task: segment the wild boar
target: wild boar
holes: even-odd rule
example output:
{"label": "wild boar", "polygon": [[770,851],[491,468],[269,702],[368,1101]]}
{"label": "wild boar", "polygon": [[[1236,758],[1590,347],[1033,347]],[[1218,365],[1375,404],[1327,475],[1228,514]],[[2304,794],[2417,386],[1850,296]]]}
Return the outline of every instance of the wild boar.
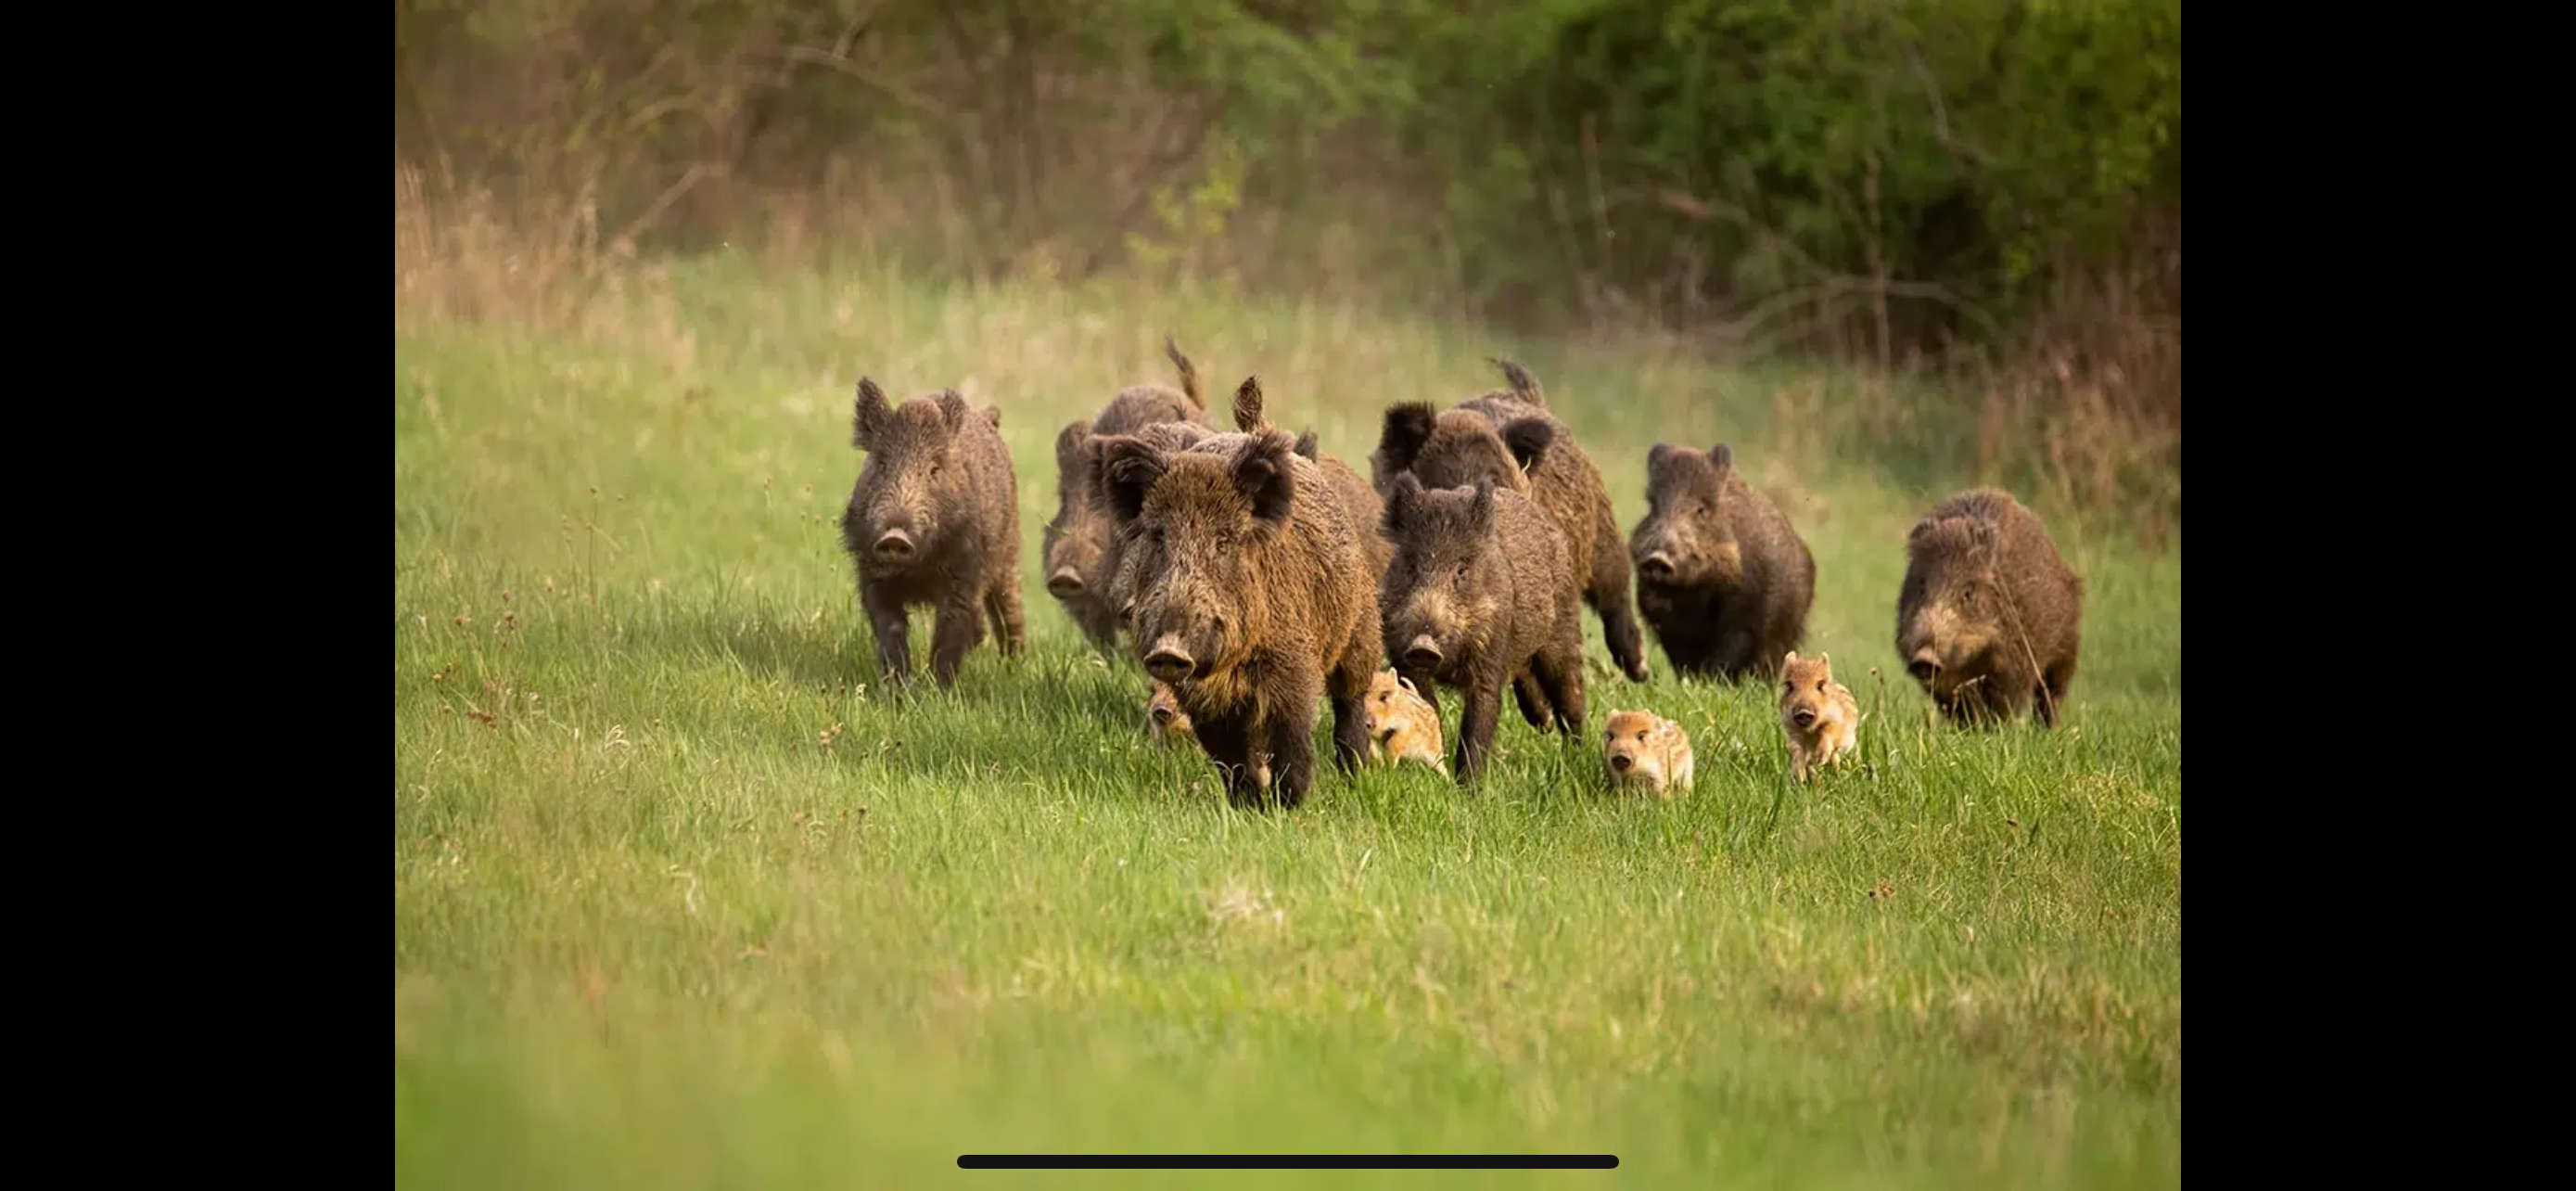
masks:
{"label": "wild boar", "polygon": [[935,608],[930,669],[941,688],[950,687],[968,651],[983,640],[986,616],[1005,656],[1016,654],[1026,641],[1018,577],[1019,545],[1015,472],[997,430],[998,414],[971,415],[966,400],[953,389],[911,399],[894,408],[871,378],[858,385],[851,443],[868,454],[841,520],[842,544],[854,563],[859,599],[873,629],[881,680],[899,692],[911,684],[908,609],[927,603]]}
{"label": "wild boar", "polygon": [[1288,809],[1301,805],[1314,780],[1313,728],[1319,697],[1331,700],[1335,760],[1345,775],[1356,771],[1367,750],[1360,700],[1381,660],[1361,529],[1352,525],[1318,465],[1296,454],[1291,436],[1274,430],[1238,437],[1219,435],[1180,452],[1165,451],[1133,436],[1109,436],[1100,445],[1106,491],[1127,535],[1122,565],[1133,569],[1133,645],[1148,674],[1172,686],[1199,742],[1224,775],[1230,800],[1257,800],[1259,753],[1267,752],[1271,798]]}
{"label": "wild boar", "polygon": [[1687,676],[1714,677],[1733,683],[1758,674],[1766,681],[1778,672],[1784,655],[1801,644],[1814,593],[1815,565],[1810,550],[1772,500],[1746,482],[1735,467],[1730,445],[1719,442],[1706,453],[1659,442],[1648,453],[1646,494],[1650,510],[1634,528],[1626,551],[1637,569],[1637,605],[1676,670]]}
{"label": "wild boar", "polygon": [[1481,776],[1491,749],[1504,688],[1525,672],[1534,679],[1562,735],[1579,735],[1585,714],[1578,581],[1559,532],[1538,504],[1514,490],[1481,480],[1470,486],[1429,490],[1410,472],[1396,476],[1381,527],[1397,549],[1382,585],[1384,649],[1400,675],[1430,696],[1435,680],[1463,691],[1455,778],[1464,785]]}
{"label": "wild boar", "polygon": [[1536,379],[1515,363],[1497,360],[1509,385],[1436,413],[1428,403],[1404,402],[1387,408],[1378,449],[1372,454],[1373,486],[1383,500],[1400,472],[1414,473],[1426,489],[1457,487],[1483,480],[1524,494],[1544,509],[1563,537],[1570,565],[1583,585],[1581,598],[1598,614],[1612,657],[1629,680],[1645,683],[1650,676],[1642,635],[1631,600],[1628,560],[1600,474],[1563,423],[1550,412]]}
{"label": "wild boar", "polygon": [[2055,727],[2077,670],[2084,585],[2061,557],[2040,519],[2008,492],[1980,487],[1945,498],[1911,528],[1907,542],[1907,566],[1898,600],[1896,646],[1910,673],[1952,723],[1981,724],[2019,717],[2036,700],[2038,721],[2045,727]]}
{"label": "wild boar", "polygon": [[1167,336],[1165,352],[1180,373],[1181,389],[1145,383],[1122,390],[1093,420],[1068,422],[1060,431],[1055,446],[1058,474],[1058,510],[1043,530],[1042,565],[1049,594],[1055,598],[1095,647],[1106,653],[1115,648],[1116,607],[1101,594],[1112,568],[1107,557],[1110,524],[1094,489],[1094,443],[1099,435],[1128,434],[1157,423],[1208,427],[1199,375],[1189,360]]}

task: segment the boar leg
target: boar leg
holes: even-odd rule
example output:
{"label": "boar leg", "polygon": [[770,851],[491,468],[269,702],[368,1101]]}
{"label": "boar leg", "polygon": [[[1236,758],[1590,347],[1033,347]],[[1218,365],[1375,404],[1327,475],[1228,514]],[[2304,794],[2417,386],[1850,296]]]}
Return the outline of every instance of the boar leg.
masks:
{"label": "boar leg", "polygon": [[1004,656],[1015,656],[1025,645],[1025,623],[1021,595],[1015,582],[997,581],[990,585],[986,597],[986,611],[990,618],[993,634]]}
{"label": "boar leg", "polygon": [[898,691],[910,681],[909,625],[903,606],[876,587],[864,587],[861,592],[863,611],[870,621],[875,640],[880,683]]}
{"label": "boar leg", "polygon": [[1596,514],[1593,573],[1584,596],[1600,617],[1608,648],[1622,672],[1633,682],[1645,683],[1651,678],[1642,633],[1631,598],[1630,561],[1627,545],[1605,504]]}
{"label": "boar leg", "polygon": [[1580,630],[1568,634],[1561,625],[1558,638],[1540,651],[1532,660],[1530,677],[1535,683],[1543,685],[1553,705],[1557,730],[1569,738],[1582,735],[1586,713]]}
{"label": "boar leg", "polygon": [[1317,684],[1301,683],[1296,693],[1273,705],[1272,719],[1267,728],[1270,756],[1271,796],[1282,809],[1294,809],[1299,806],[1313,783],[1315,764],[1313,736]]}
{"label": "boar leg", "polygon": [[1473,782],[1481,776],[1497,727],[1504,676],[1499,663],[1488,663],[1470,672],[1465,686],[1457,752],[1457,780],[1461,785]]}
{"label": "boar leg", "polygon": [[1332,712],[1335,761],[1344,776],[1353,775],[1377,749],[1368,736],[1362,703],[1375,668],[1375,639],[1372,626],[1362,626],[1327,678],[1326,689]]}
{"label": "boar leg", "polygon": [[1526,670],[1514,677],[1513,688],[1516,702],[1525,720],[1533,727],[1543,731],[1547,728],[1553,709],[1536,676]]}
{"label": "boar leg", "polygon": [[2075,663],[2071,660],[2050,668],[2043,673],[2038,694],[2038,714],[2043,726],[2052,728],[2057,725],[2068,689],[2071,685]]}
{"label": "boar leg", "polygon": [[982,614],[971,597],[963,601],[950,596],[938,604],[933,628],[931,652],[931,668],[935,681],[944,688],[952,685],[966,655],[983,637]]}
{"label": "boar leg", "polygon": [[1193,718],[1193,727],[1196,740],[1220,773],[1229,802],[1239,807],[1258,794],[1259,784],[1256,778],[1246,725],[1232,714],[1222,718]]}

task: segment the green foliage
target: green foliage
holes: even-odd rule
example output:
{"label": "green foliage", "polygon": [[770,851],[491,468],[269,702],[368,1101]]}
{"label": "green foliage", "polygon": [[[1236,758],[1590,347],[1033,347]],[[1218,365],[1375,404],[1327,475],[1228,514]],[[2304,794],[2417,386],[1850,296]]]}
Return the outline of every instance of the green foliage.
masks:
{"label": "green foliage", "polygon": [[[942,169],[983,253],[1006,256],[1027,239],[1079,240],[1106,257],[1161,267],[1152,245],[1171,237],[1170,196],[1210,186],[1284,236],[1352,226],[1383,242],[1381,267],[1423,267],[1406,244],[1434,235],[1452,246],[1446,277],[1483,314],[1561,320],[1611,298],[1663,316],[1808,300],[1867,277],[1939,287],[1899,296],[1928,334],[1996,331],[2055,270],[2118,262],[2144,215],[2180,202],[2180,0],[1826,0],[1579,0],[1454,4],[1431,0],[896,0],[424,0],[397,9],[397,66],[447,65],[447,73],[397,69],[431,109],[492,107],[476,88],[531,79],[527,102],[501,105],[492,120],[525,119],[552,103],[556,127],[536,144],[498,128],[485,164],[505,174],[538,157],[597,155],[610,202],[638,217],[693,162],[783,185],[820,182],[837,156],[889,177]],[[1140,133],[1159,105],[1187,135]],[[1170,146],[1227,146],[1239,168]],[[1212,250],[1246,227],[1235,218],[1208,236]]]}

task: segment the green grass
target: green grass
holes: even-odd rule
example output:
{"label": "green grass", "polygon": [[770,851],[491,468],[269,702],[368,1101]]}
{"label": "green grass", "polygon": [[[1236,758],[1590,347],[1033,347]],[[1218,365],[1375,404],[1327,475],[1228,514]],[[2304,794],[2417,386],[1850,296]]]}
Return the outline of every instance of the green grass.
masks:
{"label": "green grass", "polygon": [[[586,335],[399,324],[396,336],[396,1183],[488,1187],[1315,1184],[1344,1174],[962,1174],[952,1161],[972,1151],[1610,1151],[1617,1172],[1358,1176],[1360,1185],[2174,1186],[2180,1171],[2180,566],[2044,514],[2090,588],[2084,665],[2063,730],[1933,731],[1891,645],[1904,528],[1943,488],[1892,488],[1919,460],[1859,465],[1773,413],[1776,382],[1291,306],[1215,308],[1177,296],[945,291],[884,276],[764,282],[716,264],[628,294]],[[1869,709],[1860,766],[1793,789],[1767,691],[1677,684],[1660,652],[1646,688],[1617,679],[1587,614],[1592,732],[1611,708],[1647,706],[1684,722],[1699,747],[1698,792],[1660,805],[1602,793],[1597,740],[1563,750],[1505,709],[1490,785],[1471,795],[1425,770],[1321,771],[1307,807],[1285,816],[1229,811],[1197,755],[1154,750],[1143,733],[1141,672],[1097,664],[1038,581],[1037,540],[1053,505],[1052,434],[1129,382],[1168,378],[1156,348],[1168,327],[1223,394],[1258,371],[1274,418],[1363,470],[1386,402],[1460,399],[1494,382],[1487,353],[1528,362],[1609,482],[1624,530],[1641,514],[1645,448],[1729,439],[1750,475],[1782,492],[1820,567],[1810,638]],[[955,691],[886,703],[833,524],[861,458],[847,446],[850,391],[863,370],[900,398],[946,384],[1000,404],[1019,477],[1031,651],[1013,662],[979,648]]]}

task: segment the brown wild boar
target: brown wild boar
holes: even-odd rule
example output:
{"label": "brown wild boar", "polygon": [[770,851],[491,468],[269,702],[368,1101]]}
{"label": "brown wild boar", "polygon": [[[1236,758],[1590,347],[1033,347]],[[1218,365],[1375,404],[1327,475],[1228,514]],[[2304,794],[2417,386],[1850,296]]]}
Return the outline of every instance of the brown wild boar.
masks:
{"label": "brown wild boar", "polygon": [[[1399,403],[1386,409],[1380,444],[1372,456],[1373,484],[1381,499],[1388,497],[1395,475],[1411,471],[1427,489],[1459,487],[1481,479],[1526,495],[1544,509],[1562,535],[1570,563],[1582,585],[1582,599],[1598,614],[1612,658],[1631,681],[1646,682],[1650,676],[1642,635],[1631,600],[1629,564],[1611,502],[1597,470],[1562,422],[1552,415],[1536,380],[1517,364],[1497,360],[1511,388],[1491,391],[1441,412],[1422,402]],[[1523,690],[1524,712],[1539,691]]]}
{"label": "brown wild boar", "polygon": [[1719,442],[1706,453],[1659,442],[1648,453],[1646,494],[1650,510],[1634,529],[1626,549],[1637,570],[1637,606],[1677,671],[1687,676],[1712,676],[1733,683],[1757,674],[1766,680],[1777,673],[1784,655],[1801,644],[1814,593],[1815,565],[1810,550],[1772,500],[1749,484],[1735,468],[1730,445]]}
{"label": "brown wild boar", "polygon": [[1398,764],[1410,760],[1430,767],[1446,776],[1449,770],[1443,753],[1442,736],[1438,711],[1411,682],[1391,670],[1380,670],[1373,676],[1364,703],[1371,762]]}
{"label": "brown wild boar", "polygon": [[1690,791],[1694,782],[1695,758],[1688,736],[1679,723],[1643,710],[1613,710],[1607,718],[1604,742],[1605,773],[1613,789],[1636,790],[1657,794],[1668,800],[1675,790]]}
{"label": "brown wild boar", "polygon": [[859,599],[873,629],[881,681],[900,692],[911,684],[908,609],[925,603],[935,608],[930,667],[939,686],[950,687],[967,652],[983,640],[986,616],[1003,653],[1015,655],[1026,642],[1018,576],[1019,544],[1015,472],[992,415],[971,415],[966,400],[952,388],[893,406],[871,378],[858,384],[851,442],[868,454],[841,520],[843,546],[854,562]]}
{"label": "brown wild boar", "polygon": [[1380,590],[1385,651],[1400,674],[1429,696],[1435,681],[1462,688],[1463,706],[1458,734],[1456,780],[1474,782],[1483,772],[1497,726],[1503,690],[1526,672],[1534,681],[1560,732],[1570,738],[1583,731],[1584,701],[1579,585],[1560,534],[1538,504],[1514,490],[1480,480],[1471,487],[1428,489],[1410,472],[1395,477],[1381,529],[1397,548]]}
{"label": "brown wild boar", "polygon": [[1255,801],[1260,791],[1259,758],[1267,754],[1270,794],[1285,808],[1301,804],[1314,779],[1313,729],[1319,697],[1331,700],[1335,760],[1345,774],[1355,772],[1367,750],[1360,700],[1381,658],[1361,537],[1317,464],[1296,454],[1291,436],[1275,429],[1257,435],[1217,436],[1175,453],[1130,436],[1109,436],[1100,445],[1107,494],[1127,533],[1121,565],[1133,568],[1133,646],[1150,675],[1172,686],[1200,744],[1224,776],[1230,800]]}
{"label": "brown wild boar", "polygon": [[1909,672],[1953,723],[1980,724],[2019,717],[2035,698],[2040,725],[2055,727],[2079,662],[2083,582],[2064,562],[2039,518],[2006,491],[1982,487],[1958,493],[1940,502],[1910,530],[1907,542],[1908,560],[1898,603],[1896,647]]}
{"label": "brown wild boar", "polygon": [[[1339,459],[1321,455],[1318,436],[1310,429],[1299,434],[1295,452],[1322,465],[1335,493],[1342,499],[1352,524],[1371,528],[1363,535],[1363,545],[1368,554],[1373,582],[1382,576],[1393,555],[1392,545],[1374,530],[1383,515],[1382,501],[1376,490]],[[1264,414],[1265,399],[1256,378],[1247,378],[1234,397],[1233,416],[1239,432],[1254,433],[1271,428]]]}
{"label": "brown wild boar", "polygon": [[1852,691],[1833,679],[1829,654],[1804,659],[1794,650],[1786,654],[1780,671],[1782,678],[1778,701],[1779,720],[1790,750],[1793,781],[1805,782],[1816,769],[1836,765],[1856,744],[1861,714]]}
{"label": "brown wild boar", "polygon": [[1191,362],[1167,336],[1165,352],[1180,373],[1181,389],[1146,383],[1123,389],[1093,420],[1069,422],[1061,429],[1055,445],[1058,474],[1058,510],[1043,530],[1041,563],[1048,590],[1098,650],[1115,649],[1116,607],[1101,594],[1112,568],[1107,557],[1110,522],[1093,486],[1095,471],[1093,445],[1099,436],[1131,433],[1156,424],[1189,425],[1209,429],[1199,376]]}

